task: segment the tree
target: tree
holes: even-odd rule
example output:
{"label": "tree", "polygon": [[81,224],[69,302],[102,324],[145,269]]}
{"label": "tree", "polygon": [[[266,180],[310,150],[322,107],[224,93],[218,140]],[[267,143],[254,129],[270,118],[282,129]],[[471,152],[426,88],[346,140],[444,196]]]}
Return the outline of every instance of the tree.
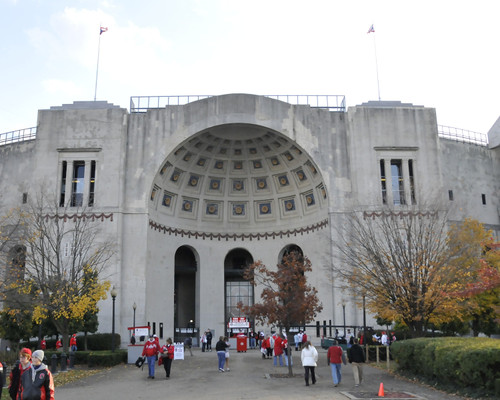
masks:
{"label": "tree", "polygon": [[414,336],[422,335],[428,324],[438,325],[451,320],[463,311],[462,304],[455,297],[445,294],[463,286],[465,276],[461,272],[460,262],[456,262],[464,252],[474,253],[474,243],[463,242],[461,247],[450,246],[450,239],[447,215],[446,211],[435,209],[425,210],[398,210],[388,209],[380,212],[352,212],[346,215],[346,222],[338,228],[338,240],[333,244],[338,254],[338,262],[333,267],[337,276],[345,286],[359,296],[366,296],[368,309],[382,318],[404,323]]}
{"label": "tree", "polygon": [[[276,325],[285,330],[289,344],[294,342],[289,328],[305,325],[312,321],[323,308],[318,299],[317,290],[307,284],[306,273],[312,271],[310,260],[296,251],[284,255],[281,263],[277,265],[277,270],[271,271],[260,261],[256,261],[247,268],[244,273],[245,279],[249,280],[254,287],[259,286],[263,287],[261,296],[262,302],[249,306],[239,303],[238,308],[245,314],[264,324]],[[289,375],[293,377],[292,364],[290,360],[289,365]],[[291,354],[289,345],[287,351],[289,359]]]}
{"label": "tree", "polygon": [[462,304],[464,312],[463,319],[468,321],[475,337],[481,332],[490,335],[500,330],[498,322],[500,301],[500,245],[494,241],[491,231],[485,229],[483,225],[474,219],[465,219],[461,225],[453,225],[450,231],[450,246],[457,255],[451,262],[455,265],[461,279],[457,280],[456,286],[444,294],[453,297]]}
{"label": "tree", "polygon": [[21,222],[17,233],[17,243],[24,248],[24,262],[14,263],[11,268],[15,278],[3,289],[3,295],[10,313],[14,313],[32,306],[33,321],[38,324],[49,318],[63,337],[63,347],[66,352],[69,344],[70,323],[82,321],[85,315],[96,310],[98,301],[105,298],[110,286],[110,281],[100,279],[106,266],[114,253],[113,242],[108,240],[98,241],[100,229],[99,218],[83,209],[59,207],[56,201],[52,201],[42,193],[34,202],[30,202],[17,216]]}

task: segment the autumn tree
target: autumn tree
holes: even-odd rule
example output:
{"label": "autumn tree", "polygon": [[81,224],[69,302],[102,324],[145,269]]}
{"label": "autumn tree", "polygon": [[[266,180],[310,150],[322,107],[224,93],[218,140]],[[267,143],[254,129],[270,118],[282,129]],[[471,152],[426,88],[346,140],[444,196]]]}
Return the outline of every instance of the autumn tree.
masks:
{"label": "autumn tree", "polygon": [[449,321],[462,312],[462,304],[453,296],[446,294],[461,287],[466,276],[460,272],[459,263],[454,263],[466,249],[472,252],[477,250],[473,243],[464,242],[460,247],[451,247],[447,211],[432,209],[427,211],[417,210],[398,210],[388,209],[380,212],[353,212],[346,215],[345,223],[338,227],[337,239],[334,244],[338,257],[333,267],[337,277],[343,284],[358,296],[366,296],[367,308],[384,319],[397,321],[406,325],[415,336],[421,335],[429,324],[437,325]]}
{"label": "autumn tree", "polygon": [[[312,321],[323,308],[318,298],[316,288],[308,286],[306,274],[312,270],[311,263],[309,259],[298,252],[293,251],[284,255],[276,270],[270,270],[260,261],[256,261],[245,270],[244,277],[255,287],[259,286],[263,288],[261,295],[262,302],[250,306],[238,305],[239,310],[263,324],[275,325],[286,331],[288,343],[293,343],[293,336],[290,332],[290,328],[304,325]],[[288,364],[289,375],[293,377],[292,364],[291,360]],[[291,354],[290,350],[291,346],[288,346],[287,353],[290,360]]]}
{"label": "autumn tree", "polygon": [[12,315],[16,315],[19,311],[31,307],[34,322],[38,324],[49,318],[63,337],[63,349],[67,351],[71,323],[82,321],[85,315],[96,311],[98,301],[105,299],[111,283],[102,279],[103,272],[114,253],[113,242],[108,240],[98,241],[102,221],[83,209],[61,207],[42,193],[35,201],[28,203],[24,210],[19,210],[18,217],[21,222],[17,234],[17,247],[21,246],[24,250],[22,262],[12,263],[10,275],[14,277],[2,292],[7,310]]}
{"label": "autumn tree", "polygon": [[451,227],[449,245],[452,251],[456,255],[450,262],[455,265],[458,277],[455,286],[449,289],[444,295],[454,297],[462,305],[463,311],[462,319],[469,322],[475,337],[481,332],[490,335],[499,331],[498,319],[500,315],[500,244],[495,242],[492,231],[486,230],[482,224],[475,220],[469,218],[460,224],[455,224]]}

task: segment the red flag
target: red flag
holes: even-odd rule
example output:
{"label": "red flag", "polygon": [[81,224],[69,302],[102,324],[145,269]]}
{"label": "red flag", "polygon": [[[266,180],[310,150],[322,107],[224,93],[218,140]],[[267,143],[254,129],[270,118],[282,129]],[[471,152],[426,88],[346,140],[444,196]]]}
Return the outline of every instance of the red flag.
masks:
{"label": "red flag", "polygon": [[106,27],[100,27],[100,36],[103,32],[107,32],[108,28]]}

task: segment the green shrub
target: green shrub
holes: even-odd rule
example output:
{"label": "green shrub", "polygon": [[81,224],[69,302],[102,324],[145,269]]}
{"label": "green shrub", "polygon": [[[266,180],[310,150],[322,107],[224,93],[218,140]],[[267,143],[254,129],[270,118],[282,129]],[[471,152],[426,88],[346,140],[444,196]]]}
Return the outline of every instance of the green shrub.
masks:
{"label": "green shrub", "polygon": [[485,388],[488,393],[493,393],[495,389],[495,380],[500,378],[500,341],[496,339],[482,338],[468,338],[446,337],[444,338],[422,338],[395,342],[391,347],[392,354],[398,363],[399,368],[418,376],[444,383],[450,383],[461,388]]}
{"label": "green shrub", "polygon": [[127,350],[118,350],[114,352],[109,351],[95,352],[90,352],[88,355],[88,366],[91,368],[99,366],[102,367],[109,367],[117,365],[122,363],[127,362]]}

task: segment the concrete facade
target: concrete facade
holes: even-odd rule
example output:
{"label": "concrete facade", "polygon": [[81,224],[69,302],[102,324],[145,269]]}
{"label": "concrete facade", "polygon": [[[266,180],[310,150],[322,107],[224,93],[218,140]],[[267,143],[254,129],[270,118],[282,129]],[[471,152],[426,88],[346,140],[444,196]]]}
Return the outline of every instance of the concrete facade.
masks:
{"label": "concrete facade", "polygon": [[[455,142],[439,138],[435,109],[396,102],[369,102],[341,112],[290,104],[266,97],[243,94],[229,94],[205,99],[182,105],[133,113],[105,102],[83,102],[39,111],[36,140],[0,146],[0,210],[20,204],[23,193],[31,195],[39,183],[57,194],[61,192],[61,173],[63,162],[71,169],[75,162],[85,163],[84,204],[89,198],[89,167],[95,165],[95,200],[92,206],[93,213],[113,216],[102,221],[102,235],[116,240],[118,251],[106,274],[117,289],[117,329],[125,343],[133,318],[132,304],[136,303],[136,326],[151,323],[163,337],[174,336],[174,328],[185,326],[192,319],[197,327],[214,329],[217,336],[223,334],[228,316],[228,282],[238,283],[239,265],[258,260],[271,267],[278,263],[284,251],[292,246],[300,248],[314,266],[308,282],[317,288],[324,308],[316,320],[342,325],[344,304],[347,325],[362,326],[362,315],[354,300],[336,290],[328,271],[332,261],[331,241],[335,240],[334,225],[342,222],[342,214],[353,208],[375,210],[384,207],[380,171],[385,170],[388,183],[393,169],[402,173],[400,192],[393,192],[389,185],[384,196],[388,204],[419,204],[429,198],[459,204],[453,218],[459,220],[466,216],[478,219],[500,235],[500,146],[493,127],[489,147]],[[111,332],[111,302],[110,298],[100,305],[100,332]],[[253,297],[258,302],[261,289],[257,287]]]}

